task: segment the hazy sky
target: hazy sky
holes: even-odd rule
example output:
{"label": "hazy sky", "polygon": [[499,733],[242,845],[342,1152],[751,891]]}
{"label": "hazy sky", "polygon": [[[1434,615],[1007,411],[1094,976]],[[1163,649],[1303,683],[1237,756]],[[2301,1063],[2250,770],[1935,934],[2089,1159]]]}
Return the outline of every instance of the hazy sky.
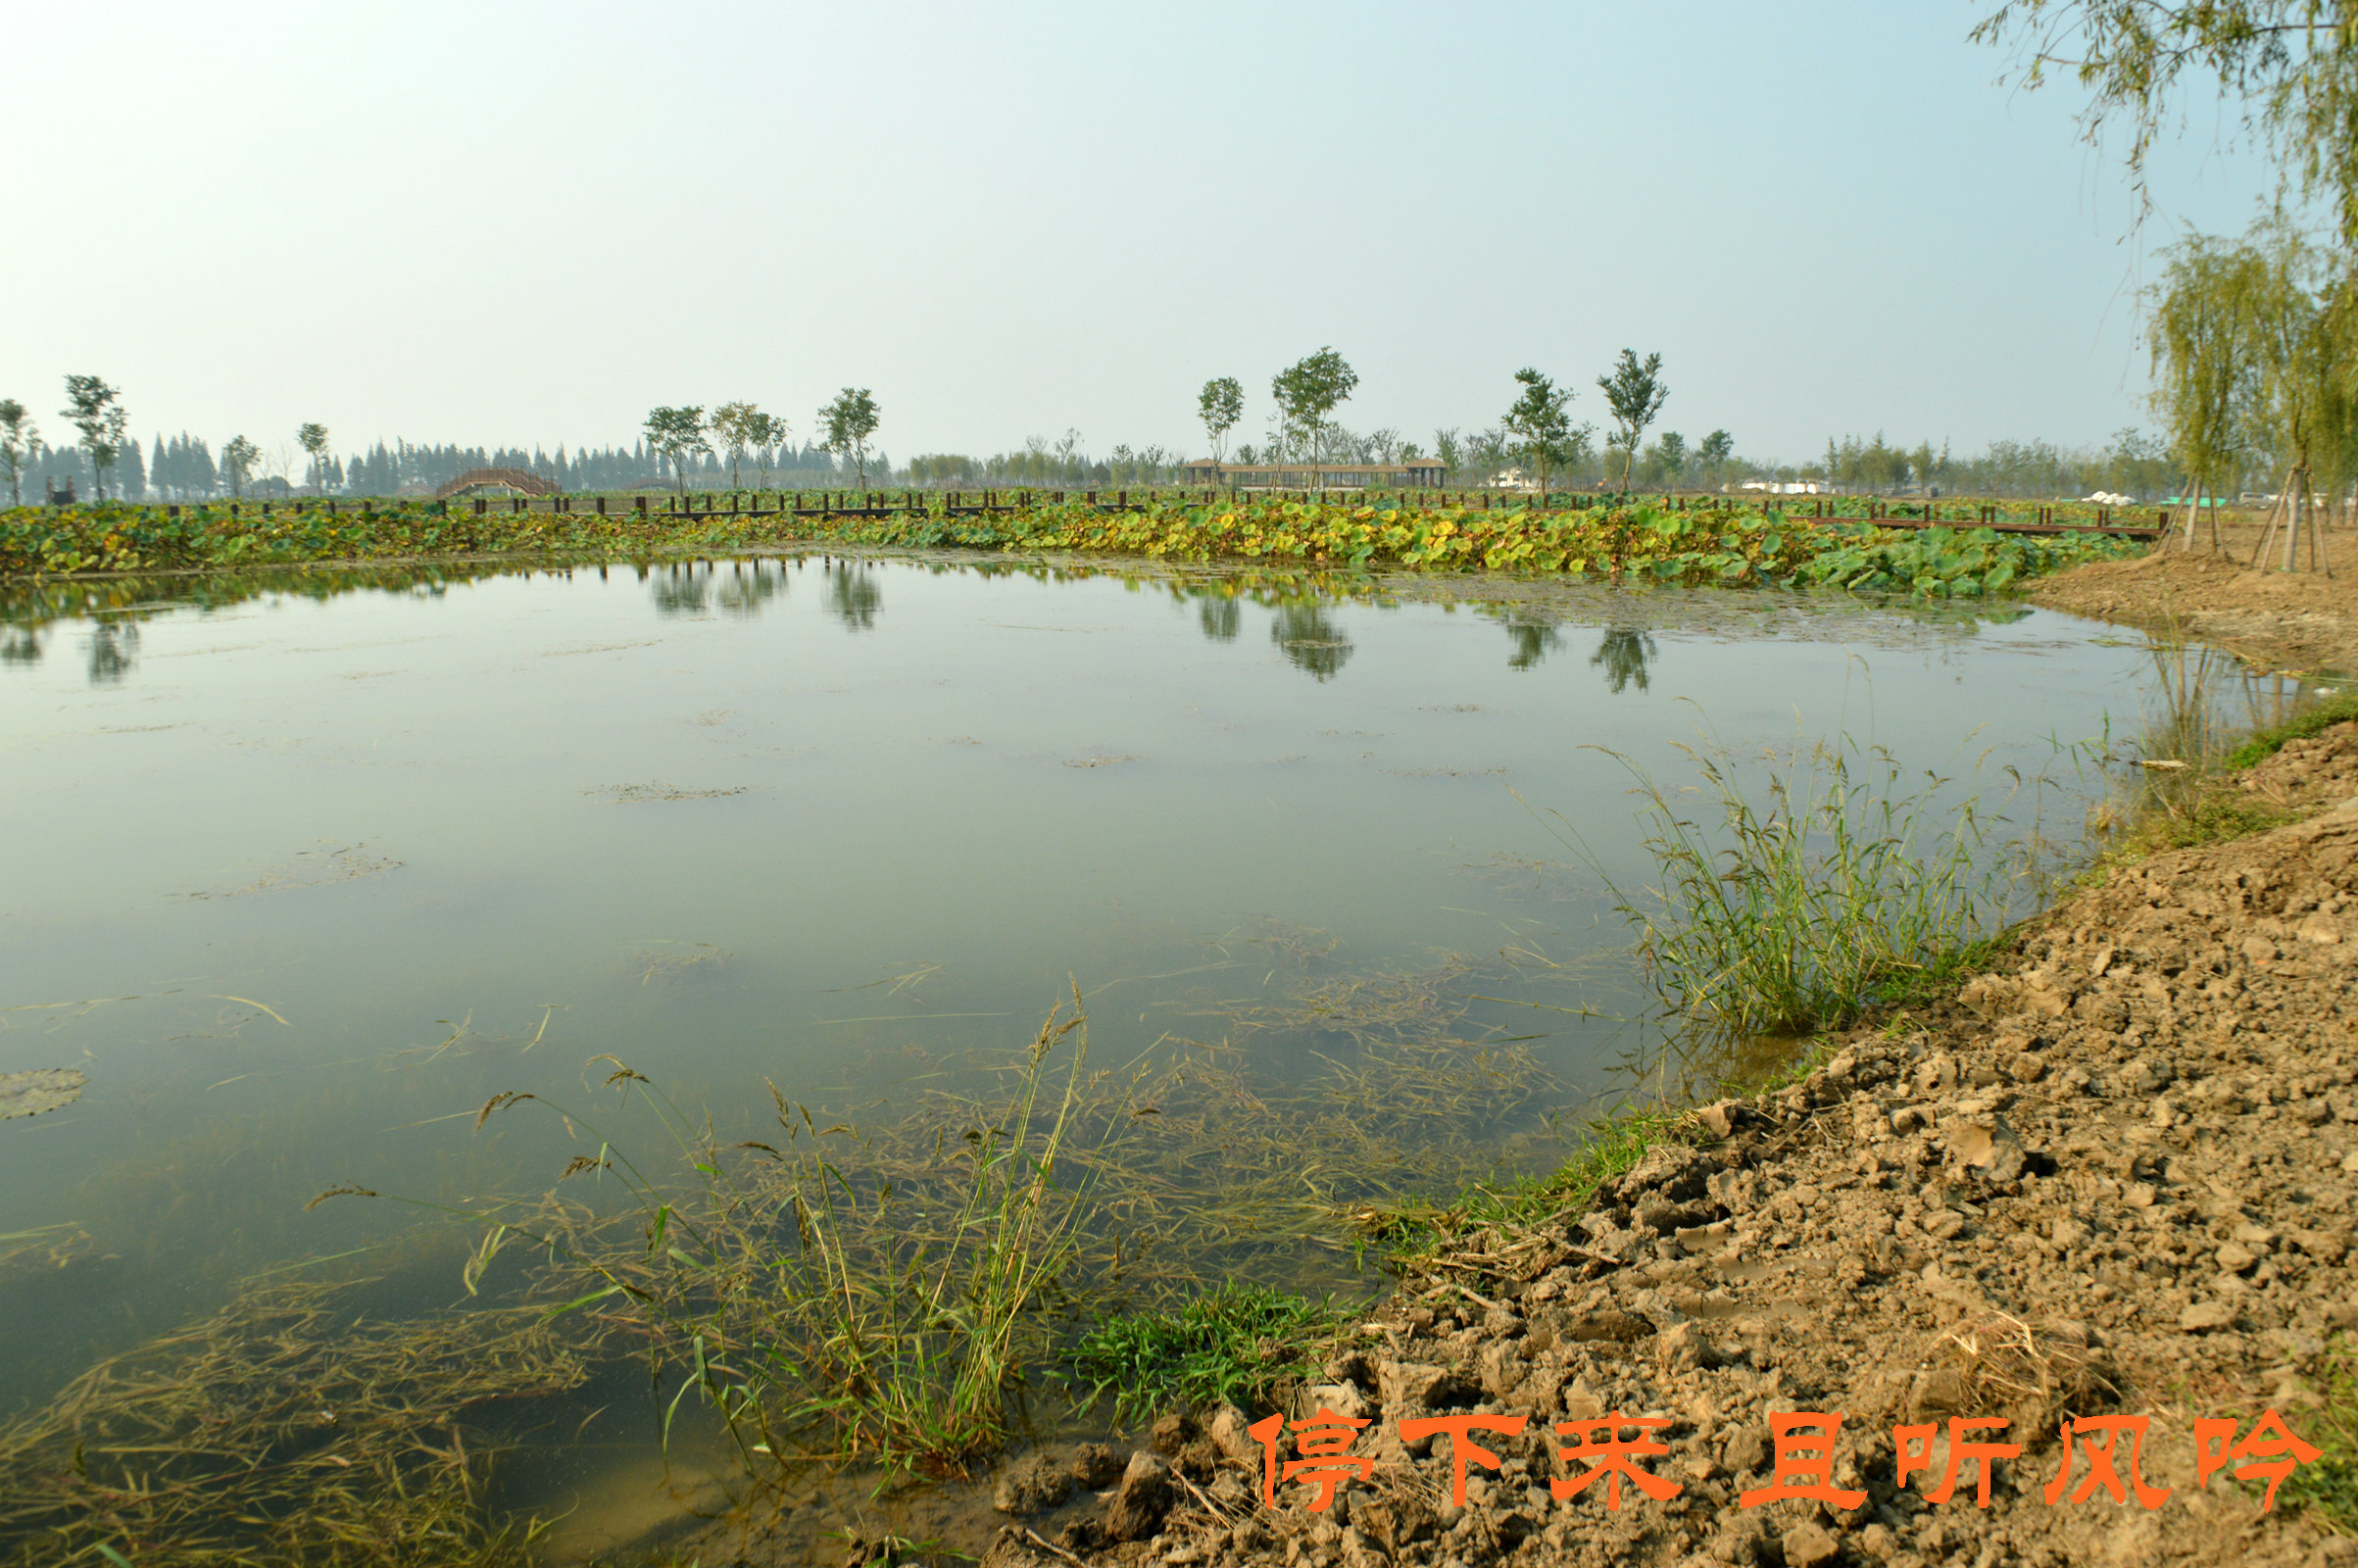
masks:
{"label": "hazy sky", "polygon": [[1805,458],[1844,431],[1976,448],[2000,435],[2092,442],[2143,416],[2135,288],[2180,224],[2240,229],[2268,182],[2256,159],[2224,151],[2208,105],[2158,170],[2159,220],[2128,242],[2129,196],[2114,168],[2074,139],[2075,87],[2025,96],[1994,85],[2005,57],[1964,41],[1985,6],[1943,0],[1480,3],[839,3],[169,5],[25,0],[12,12],[0,146],[11,149],[0,394],[24,399],[60,439],[63,374],[94,371],[121,386],[135,429],[283,440],[302,419],[325,420],[343,452],[380,437],[488,444],[626,443],[652,404],[754,399],[809,433],[812,409],[847,382],[874,389],[887,450],[991,452],[1078,426],[1088,446],[1204,446],[1193,401],[1207,376],[1237,375],[1257,437],[1275,369],[1331,343],[1362,375],[1344,422],[1411,433],[1495,422],[1527,363],[1583,387],[1575,416],[1603,422],[1594,378],[1623,345],[1664,354],[1670,429],[1731,428],[1743,453]]}

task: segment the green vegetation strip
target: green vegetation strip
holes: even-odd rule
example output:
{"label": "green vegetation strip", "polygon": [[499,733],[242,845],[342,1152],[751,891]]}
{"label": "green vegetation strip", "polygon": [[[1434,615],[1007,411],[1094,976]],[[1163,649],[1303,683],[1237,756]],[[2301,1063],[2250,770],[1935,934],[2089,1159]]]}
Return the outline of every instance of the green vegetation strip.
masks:
{"label": "green vegetation strip", "polygon": [[2231,770],[2248,768],[2274,755],[2290,741],[2315,737],[2335,724],[2358,720],[2358,696],[2343,694],[2327,700],[2287,723],[2260,732],[2228,754],[2224,765]]}
{"label": "green vegetation strip", "polygon": [[1982,596],[2084,562],[2137,554],[2142,546],[2111,535],[2007,535],[1984,528],[1882,528],[1865,519],[1798,519],[1727,506],[1690,510],[1630,506],[1571,510],[1383,507],[1262,498],[1228,506],[1156,499],[1128,512],[1065,501],[978,517],[920,509],[880,516],[807,517],[779,512],[722,514],[454,512],[442,503],[364,503],[356,509],[186,507],[123,506],[0,512],[0,578],[496,554],[608,560],[686,550],[720,551],[800,542],[1049,553],[1113,553],[1189,562],[1228,561],[1357,569],[1501,570],[1690,586],[1837,587],[1942,598]]}
{"label": "green vegetation strip", "polygon": [[1111,1394],[1119,1417],[1136,1420],[1169,1409],[1205,1407],[1225,1402],[1256,1407],[1285,1383],[1307,1380],[1347,1315],[1331,1298],[1316,1299],[1255,1284],[1230,1282],[1168,1311],[1143,1311],[1104,1318],[1073,1347],[1068,1355],[1069,1380],[1087,1405]]}

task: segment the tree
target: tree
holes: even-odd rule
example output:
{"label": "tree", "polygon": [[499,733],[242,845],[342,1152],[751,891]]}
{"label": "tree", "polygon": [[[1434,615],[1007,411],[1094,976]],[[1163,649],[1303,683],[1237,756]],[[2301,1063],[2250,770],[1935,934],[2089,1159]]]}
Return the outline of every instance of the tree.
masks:
{"label": "tree", "polygon": [[1222,463],[1227,435],[1241,420],[1243,410],[1243,393],[1240,383],[1234,377],[1220,377],[1205,381],[1199,398],[1199,415],[1206,429],[1214,464]]}
{"label": "tree", "polygon": [[2068,69],[2090,97],[2080,118],[2084,140],[2100,149],[2107,124],[2125,119],[2131,131],[2124,161],[2141,217],[2151,210],[2145,164],[2154,141],[2177,123],[2186,77],[2211,77],[2221,103],[2232,104],[2279,166],[2279,193],[2325,197],[2333,208],[2344,248],[2358,247],[2358,16],[2349,0],[2003,0],[1969,35],[1975,42],[2014,47],[2021,64],[2016,82],[2028,90],[2043,85],[2050,68]]}
{"label": "tree", "polygon": [[685,498],[686,459],[696,453],[711,453],[703,406],[659,407],[652,410],[643,426],[642,435],[648,447],[671,462],[679,494]]}
{"label": "tree", "polygon": [[300,445],[312,460],[312,476],[319,491],[324,495],[329,482],[329,432],[321,422],[306,422],[299,428],[298,437]]}
{"label": "tree", "polygon": [[1272,392],[1287,429],[1304,433],[1309,442],[1313,470],[1319,462],[1320,440],[1329,414],[1349,398],[1358,381],[1357,373],[1329,346],[1305,358],[1273,378]]}
{"label": "tree", "polygon": [[1628,489],[1634,456],[1646,428],[1655,419],[1670,391],[1659,379],[1661,357],[1655,352],[1641,363],[1631,349],[1624,349],[1612,374],[1597,379],[1618,429],[1610,444],[1621,447],[1625,456],[1624,490]]}
{"label": "tree", "polygon": [[1655,455],[1668,481],[1675,485],[1686,472],[1690,456],[1684,435],[1671,430],[1658,439],[1655,448]]}
{"label": "tree", "polygon": [[2346,275],[2281,216],[2260,223],[2251,246],[2261,259],[2260,287],[2242,304],[2256,375],[2257,411],[2279,456],[2287,463],[2287,519],[2283,568],[2293,569],[2304,504],[2312,489],[2313,464],[2332,390],[2344,374],[2341,357],[2346,330],[2332,303],[2346,295]]}
{"label": "tree", "polygon": [[38,428],[23,404],[13,399],[0,400],[0,473],[4,473],[10,486],[12,506],[22,506],[22,480],[25,467],[40,440]]}
{"label": "tree", "polygon": [[1455,427],[1435,429],[1434,435],[1436,458],[1447,474],[1459,468],[1463,459],[1463,448],[1459,429]]}
{"label": "tree", "polygon": [[738,488],[740,464],[747,450],[763,444],[759,440],[768,417],[750,402],[732,402],[715,407],[710,421],[712,434],[719,440],[729,462],[731,489]]}
{"label": "tree", "polygon": [[1730,432],[1722,428],[1713,431],[1703,439],[1696,449],[1696,459],[1707,469],[1732,461],[1733,456],[1733,438]]}
{"label": "tree", "polygon": [[837,397],[818,411],[817,419],[824,434],[823,446],[840,459],[848,458],[855,463],[860,487],[865,487],[865,465],[868,441],[878,427],[880,416],[879,410],[868,389],[845,387]]}
{"label": "tree", "polygon": [[229,482],[233,499],[242,498],[242,492],[262,458],[261,450],[256,443],[241,434],[230,439],[221,450],[219,461],[219,473]]}
{"label": "tree", "polygon": [[2190,480],[2191,495],[2184,539],[2191,545],[2199,499],[2205,492],[2215,497],[2242,464],[2256,394],[2246,343],[2244,300],[2264,287],[2265,266],[2250,248],[2196,234],[2166,252],[2167,270],[2147,293],[2153,382],[2150,402],[2170,448]]}
{"label": "tree", "polygon": [[755,456],[761,489],[768,489],[773,455],[787,443],[791,433],[788,423],[784,418],[756,410],[748,416],[743,433]]}
{"label": "tree", "polygon": [[1569,387],[1559,388],[1535,368],[1525,368],[1514,374],[1523,391],[1501,421],[1504,430],[1520,439],[1525,460],[1534,469],[1544,502],[1550,464],[1570,461],[1573,430],[1567,409],[1576,394]]}
{"label": "tree", "polygon": [[69,375],[65,378],[70,407],[62,413],[74,425],[91,460],[97,500],[104,500],[106,473],[118,457],[124,435],[126,416],[120,403],[119,392],[95,375]]}

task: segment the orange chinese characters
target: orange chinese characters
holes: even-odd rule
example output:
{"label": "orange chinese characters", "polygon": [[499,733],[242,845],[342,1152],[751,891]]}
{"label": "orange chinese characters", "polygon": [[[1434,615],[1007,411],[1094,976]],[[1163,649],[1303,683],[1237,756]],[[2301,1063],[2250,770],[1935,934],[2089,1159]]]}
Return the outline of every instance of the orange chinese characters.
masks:
{"label": "orange chinese characters", "polygon": [[1470,1459],[1495,1472],[1500,1468],[1501,1457],[1472,1442],[1470,1431],[1476,1428],[1511,1437],[1521,1434],[1530,1419],[1522,1415],[1469,1414],[1406,1419],[1399,1423],[1398,1432],[1402,1443],[1414,1442],[1433,1434],[1446,1432],[1450,1437],[1453,1465],[1452,1504],[1462,1509],[1466,1501],[1467,1463]]}
{"label": "orange chinese characters", "polygon": [[1619,1429],[1630,1428],[1643,1432],[1669,1427],[1668,1417],[1634,1417],[1615,1410],[1598,1419],[1556,1423],[1555,1430],[1560,1436],[1580,1436],[1578,1446],[1557,1449],[1558,1458],[1568,1465],[1585,1463],[1591,1468],[1573,1479],[1550,1479],[1549,1490],[1554,1498],[1565,1501],[1600,1478],[1605,1478],[1606,1508],[1617,1510],[1620,1505],[1620,1484],[1625,1475],[1644,1494],[1661,1502],[1681,1494],[1683,1487],[1646,1471],[1634,1462],[1640,1458],[1667,1455],[1669,1448],[1646,1436],[1626,1442],[1618,1441]]}
{"label": "orange chinese characters", "polygon": [[[2141,1448],[2150,1417],[2117,1415],[2104,1417],[2080,1417],[2064,1421],[2060,1429],[2064,1452],[2060,1471],[2043,1489],[2043,1499],[2051,1506],[2063,1497],[2075,1463],[2073,1438],[2078,1437],[2089,1462],[2089,1472],[2068,1498],[2074,1504],[2087,1500],[2100,1484],[2116,1502],[2127,1502],[2129,1491],[2134,1491],[2140,1505],[2149,1510],[2158,1508],[2171,1495],[2173,1489],[2147,1487],[2138,1471]],[[2117,1465],[2116,1447],[2124,1431],[2131,1436],[2126,1488]]]}
{"label": "orange chinese characters", "polygon": [[[1967,1432],[2007,1428],[2011,1423],[1999,1417],[1951,1418],[1948,1423],[1948,1452],[1940,1485],[1924,1494],[1926,1502],[1942,1505],[1951,1498],[1964,1459],[1979,1459],[1976,1506],[1990,1508],[1995,1459],[2020,1457],[2022,1446],[2017,1445],[1968,1441]],[[1932,1470],[1932,1450],[1939,1432],[1938,1423],[1895,1426],[1892,1433],[1896,1456],[1894,1484],[1903,1487],[1912,1473]]]}
{"label": "orange chinese characters", "polygon": [[1276,1449],[1285,1418],[1275,1413],[1246,1428],[1264,1448],[1264,1502],[1275,1507],[1274,1489],[1280,1479],[1317,1488],[1307,1510],[1317,1512],[1328,1510],[1344,1478],[1354,1471],[1362,1482],[1373,1474],[1374,1460],[1348,1453],[1359,1431],[1370,1424],[1366,1418],[1349,1418],[1321,1407],[1313,1417],[1293,1421],[1300,1457],[1283,1463],[1282,1478]]}
{"label": "orange chinese characters", "polygon": [[2313,1462],[2321,1456],[2321,1450],[2293,1436],[2275,1409],[2267,1409],[2240,1443],[2233,1443],[2238,1424],[2235,1418],[2198,1418],[2194,1424],[2197,1486],[2201,1488],[2222,1465],[2248,1457],[2264,1461],[2242,1465],[2234,1472],[2237,1480],[2267,1479],[2263,1512],[2271,1511],[2278,1487],[2299,1464]]}
{"label": "orange chinese characters", "polygon": [[1769,1413],[1768,1419],[1774,1443],[1774,1462],[1770,1486],[1742,1493],[1738,1501],[1743,1509],[1789,1498],[1821,1500],[1840,1509],[1856,1509],[1868,1499],[1866,1491],[1839,1489],[1833,1485],[1834,1446],[1843,1415],[1819,1412]]}

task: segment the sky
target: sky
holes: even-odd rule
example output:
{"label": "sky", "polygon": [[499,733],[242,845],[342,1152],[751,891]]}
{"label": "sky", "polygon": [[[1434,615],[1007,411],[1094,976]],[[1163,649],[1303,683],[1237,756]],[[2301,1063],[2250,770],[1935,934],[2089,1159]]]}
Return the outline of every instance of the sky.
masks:
{"label": "sky", "polygon": [[2137,293],[2178,233],[2241,229],[2273,183],[2206,102],[2155,161],[2155,214],[2139,233],[2117,164],[2079,139],[2077,87],[2008,88],[2006,54],[1966,42],[1986,5],[1939,0],[1352,3],[862,0],[862,4],[347,1],[332,5],[18,0],[0,125],[11,168],[0,382],[63,440],[63,376],[95,372],[121,388],[132,429],[277,441],[319,419],[346,453],[382,438],[476,445],[627,444],[653,405],[753,400],[810,435],[815,409],[844,385],[873,389],[886,451],[986,454],[1077,428],[1098,456],[1119,443],[1203,451],[1195,398],[1213,375],[1244,383],[1248,440],[1268,422],[1272,374],[1330,344],[1361,376],[1342,422],[1412,436],[1496,423],[1527,365],[1580,388],[1574,418],[1605,423],[1596,380],[1623,346],[1664,357],[1664,429],[1732,431],[1740,454],[1803,462],[1841,434],[1979,450],[1994,437],[2095,444],[2147,416]]}

